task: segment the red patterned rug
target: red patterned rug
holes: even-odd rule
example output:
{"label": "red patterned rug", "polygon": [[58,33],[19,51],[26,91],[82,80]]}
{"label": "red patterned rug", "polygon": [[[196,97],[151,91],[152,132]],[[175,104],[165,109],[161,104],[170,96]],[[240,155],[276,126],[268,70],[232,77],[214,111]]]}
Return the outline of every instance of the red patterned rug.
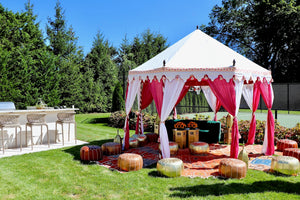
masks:
{"label": "red patterned rug", "polygon": [[[179,149],[178,154],[179,155],[173,156],[182,160],[184,164],[184,168],[182,176],[191,177],[198,177],[207,178],[212,176],[219,177],[218,168],[220,161],[224,158],[229,158],[230,154],[230,145],[210,144],[209,146],[210,148],[209,153],[202,155],[191,155],[188,148],[184,149]],[[259,170],[264,171],[269,171],[270,167],[271,161],[272,156],[265,156],[261,153],[262,145],[250,145],[244,146],[249,156],[249,169]],[[159,160],[159,156],[158,143],[150,143],[145,146],[137,148],[129,149],[123,153],[135,153],[141,155],[143,158],[143,168],[150,166],[154,164]],[[122,172],[117,166],[117,162],[119,155],[114,155],[110,156],[103,156],[103,160],[96,162],[100,165],[108,168],[112,170],[116,170]],[[275,155],[282,155],[282,152],[277,152],[276,150]],[[243,150],[241,146],[239,150]]]}

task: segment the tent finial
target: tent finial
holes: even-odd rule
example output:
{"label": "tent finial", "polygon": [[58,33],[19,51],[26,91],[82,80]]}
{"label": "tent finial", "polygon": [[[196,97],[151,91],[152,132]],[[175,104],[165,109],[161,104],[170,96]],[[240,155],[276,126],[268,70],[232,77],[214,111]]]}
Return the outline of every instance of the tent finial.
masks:
{"label": "tent finial", "polygon": [[163,60],[163,67],[165,67],[166,62],[167,61]]}
{"label": "tent finial", "polygon": [[235,66],[236,62],[234,58],[233,61],[233,66]]}
{"label": "tent finial", "polygon": [[199,28],[198,24],[196,27],[196,30],[200,29]]}

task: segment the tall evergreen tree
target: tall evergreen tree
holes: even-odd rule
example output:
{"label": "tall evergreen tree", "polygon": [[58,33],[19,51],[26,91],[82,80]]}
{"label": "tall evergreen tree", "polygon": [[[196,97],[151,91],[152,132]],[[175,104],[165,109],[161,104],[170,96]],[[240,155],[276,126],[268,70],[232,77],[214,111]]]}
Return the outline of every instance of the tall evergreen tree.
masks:
{"label": "tall evergreen tree", "polygon": [[41,31],[39,29],[39,24],[35,22],[36,17],[33,13],[33,6],[28,2],[25,6],[25,12],[19,13],[14,13],[11,11],[5,10],[0,4],[0,68],[1,90],[0,95],[1,101],[13,101],[18,108],[24,108],[29,105],[35,105],[39,97],[44,98],[50,106],[56,104],[58,97],[56,79],[56,72],[53,64],[54,57],[48,52],[43,39]]}
{"label": "tall evergreen tree", "polygon": [[83,60],[83,56],[82,49],[77,46],[77,38],[72,28],[73,27],[67,28],[64,12],[61,5],[58,0],[55,7],[55,14],[54,19],[48,18],[48,23],[46,28],[49,42],[50,43],[49,48],[57,58],[55,64],[59,73],[59,84],[61,100],[63,105],[69,106],[74,105],[81,105],[83,100],[81,83],[82,81],[82,73],[81,75],[80,70]]}
{"label": "tall evergreen tree", "polygon": [[[91,51],[87,55],[85,59],[83,71],[86,73],[89,71],[93,81],[95,84],[91,91],[87,91],[88,95],[93,95],[99,101],[94,102],[93,111],[102,112],[110,112],[112,104],[112,96],[116,81],[117,81],[117,71],[116,66],[112,59],[116,56],[116,51],[114,47],[110,45],[108,41],[104,39],[103,35],[99,31],[94,40],[93,45]],[[96,93],[98,94],[93,93],[94,88],[95,89],[100,92]]]}
{"label": "tall evergreen tree", "polygon": [[[118,72],[119,80],[124,80],[120,83],[122,84],[124,98],[125,96],[125,91],[126,91],[128,71],[135,68],[155,56],[162,51],[167,48],[167,39],[160,34],[154,33],[148,29],[141,34],[139,34],[134,38],[132,42],[129,42],[126,36],[123,40],[121,47],[118,51],[118,56],[116,60],[117,65],[119,70]],[[156,112],[154,102],[152,102],[145,110],[145,112],[152,112],[150,113]]]}
{"label": "tall evergreen tree", "polygon": [[114,90],[113,95],[112,103],[112,107],[111,111],[113,112],[117,111],[124,110],[125,106],[125,102],[123,96],[123,92],[120,82],[117,82],[117,83]]}

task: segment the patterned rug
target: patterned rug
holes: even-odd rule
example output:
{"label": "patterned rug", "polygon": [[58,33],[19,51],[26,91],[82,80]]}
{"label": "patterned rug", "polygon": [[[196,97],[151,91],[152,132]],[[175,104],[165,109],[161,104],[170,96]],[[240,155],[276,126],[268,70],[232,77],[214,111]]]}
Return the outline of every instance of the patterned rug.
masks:
{"label": "patterned rug", "polygon": [[[191,177],[198,177],[207,178],[212,176],[216,177],[219,176],[218,168],[220,161],[224,158],[229,158],[230,154],[230,145],[211,144],[209,153],[201,155],[191,155],[188,148],[184,149],[179,149],[178,154],[174,157],[178,158],[182,160],[184,164],[184,168],[182,176]],[[249,145],[245,147],[249,157],[249,169],[264,171],[269,171],[271,163],[272,156],[265,156],[261,153],[262,145]],[[143,158],[143,168],[150,166],[154,164],[159,160],[159,156],[158,143],[150,143],[145,146],[137,148],[129,149],[123,153],[135,153],[141,155]],[[113,155],[111,156],[103,156],[103,160],[96,162],[100,165],[108,168],[112,170],[116,170],[122,172],[117,165],[118,155]],[[275,155],[282,155],[282,152],[277,152],[276,150]],[[240,147],[240,151],[243,149]]]}

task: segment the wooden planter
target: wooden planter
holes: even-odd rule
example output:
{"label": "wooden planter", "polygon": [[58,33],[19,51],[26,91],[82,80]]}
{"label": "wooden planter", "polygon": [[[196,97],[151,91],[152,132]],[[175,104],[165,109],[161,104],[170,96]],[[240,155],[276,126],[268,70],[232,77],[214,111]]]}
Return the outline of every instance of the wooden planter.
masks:
{"label": "wooden planter", "polygon": [[174,141],[178,144],[179,148],[182,148],[180,149],[186,148],[186,147],[187,131],[185,130],[181,130],[173,129],[173,135]]}

